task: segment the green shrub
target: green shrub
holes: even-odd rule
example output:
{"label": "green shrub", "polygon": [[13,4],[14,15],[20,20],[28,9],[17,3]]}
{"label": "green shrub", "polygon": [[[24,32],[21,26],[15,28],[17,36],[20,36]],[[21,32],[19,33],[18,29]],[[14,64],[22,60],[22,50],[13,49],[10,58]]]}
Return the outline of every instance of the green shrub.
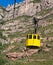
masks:
{"label": "green shrub", "polygon": [[2,48],[2,43],[0,41],[0,51]]}
{"label": "green shrub", "polygon": [[7,59],[3,57],[0,57],[0,65],[5,65],[6,62],[7,64]]}
{"label": "green shrub", "polygon": [[0,38],[4,39],[5,41],[6,39],[6,37],[2,35],[2,32],[0,32]]}
{"label": "green shrub", "polygon": [[6,23],[4,21],[0,21],[0,24],[4,25],[2,24]]}

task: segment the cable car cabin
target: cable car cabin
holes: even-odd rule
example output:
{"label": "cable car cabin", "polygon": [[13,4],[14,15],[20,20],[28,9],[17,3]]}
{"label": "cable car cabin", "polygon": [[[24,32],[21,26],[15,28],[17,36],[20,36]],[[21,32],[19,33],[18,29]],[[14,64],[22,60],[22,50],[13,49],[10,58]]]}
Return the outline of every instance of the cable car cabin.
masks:
{"label": "cable car cabin", "polygon": [[26,47],[31,47],[29,46],[34,47],[32,46],[36,47],[40,47],[40,35],[38,34],[28,34],[27,36],[26,43]]}

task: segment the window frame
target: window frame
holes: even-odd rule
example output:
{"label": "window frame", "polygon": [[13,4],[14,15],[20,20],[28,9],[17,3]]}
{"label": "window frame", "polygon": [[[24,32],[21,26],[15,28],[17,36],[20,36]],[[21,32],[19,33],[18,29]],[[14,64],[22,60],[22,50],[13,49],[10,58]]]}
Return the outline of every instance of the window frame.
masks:
{"label": "window frame", "polygon": [[40,38],[39,34],[37,37],[39,38],[36,39],[40,39]]}
{"label": "window frame", "polygon": [[32,35],[28,35],[28,39],[32,39]]}
{"label": "window frame", "polygon": [[36,35],[35,36],[34,34],[33,39],[36,39]]}

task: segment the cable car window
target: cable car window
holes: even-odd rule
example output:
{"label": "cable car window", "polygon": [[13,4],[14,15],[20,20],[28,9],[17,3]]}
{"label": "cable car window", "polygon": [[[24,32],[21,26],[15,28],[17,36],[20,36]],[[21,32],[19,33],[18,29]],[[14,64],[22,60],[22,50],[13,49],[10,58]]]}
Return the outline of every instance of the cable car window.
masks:
{"label": "cable car window", "polygon": [[33,39],[36,39],[36,36],[34,36]]}
{"label": "cable car window", "polygon": [[38,39],[40,39],[40,36],[38,36]]}
{"label": "cable car window", "polygon": [[32,39],[32,35],[29,35],[29,39]]}

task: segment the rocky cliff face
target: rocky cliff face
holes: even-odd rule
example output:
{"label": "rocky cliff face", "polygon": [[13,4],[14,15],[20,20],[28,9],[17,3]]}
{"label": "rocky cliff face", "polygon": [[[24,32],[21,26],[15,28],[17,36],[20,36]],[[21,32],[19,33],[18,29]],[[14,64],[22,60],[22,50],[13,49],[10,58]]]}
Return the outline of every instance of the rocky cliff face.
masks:
{"label": "rocky cliff face", "polygon": [[14,7],[14,5],[10,5],[12,6],[8,5],[8,8],[7,6],[6,10],[3,8],[1,9],[5,11],[3,13],[2,11],[2,16],[0,12],[0,18],[4,20],[8,20],[13,19],[13,11],[14,13],[15,18],[19,16],[28,15],[29,16],[33,16],[38,12],[43,11],[41,10],[46,9],[53,8],[53,0],[24,0],[24,1],[18,4],[17,2],[15,8],[15,13],[13,9]]}
{"label": "rocky cliff face", "polygon": [[[53,6],[53,0],[49,1],[51,0],[39,0],[41,1],[37,0],[27,0],[23,1],[24,2],[17,4],[16,2],[15,10],[15,14],[14,12],[15,17],[25,15],[32,16],[36,14],[38,12],[39,12],[44,9],[52,8]],[[9,11],[7,15],[6,13],[5,19],[9,19],[8,20],[13,18],[13,12],[14,10],[13,9],[14,5],[9,6],[11,5],[9,5],[6,9],[8,11]]]}
{"label": "rocky cliff face", "polygon": [[51,8],[53,7],[53,0],[41,0],[42,9]]}
{"label": "rocky cliff face", "polygon": [[[2,33],[3,37],[2,38],[4,39],[0,39],[0,40],[4,40],[2,41],[0,41],[4,44],[5,43],[16,43],[14,42],[19,43],[20,43],[24,40],[25,42],[26,38],[26,35],[30,33],[34,33],[34,28],[35,26],[33,22],[33,17],[31,16],[20,16],[16,18],[17,19],[7,21],[3,24],[0,24],[0,29]],[[53,38],[52,34],[51,36],[50,33],[53,34],[53,15],[51,13],[50,17],[47,18],[47,17],[42,20],[41,19],[38,23],[39,27],[38,25],[38,33],[43,36],[47,38],[48,36]],[[6,39],[3,38],[5,35]],[[24,41],[23,43],[25,43]],[[50,32],[49,33],[49,31],[50,31]],[[45,38],[44,37],[44,39],[45,39]],[[4,41],[5,42],[3,42],[3,41]]]}
{"label": "rocky cliff face", "polygon": [[[22,42],[22,40],[26,40],[26,36],[28,33],[34,33],[34,23],[33,23],[33,16],[36,16],[35,14],[36,14],[36,12],[39,12],[39,13],[37,13],[38,14],[38,16],[40,15],[40,16],[43,16],[52,11],[51,10],[53,10],[53,8],[48,9],[41,11],[41,6],[40,6],[40,3],[35,3],[33,1],[32,2],[30,0],[26,2],[24,1],[23,3],[16,4],[15,16],[16,18],[15,19],[12,19],[13,18],[13,6],[8,6],[7,9],[9,11],[8,14],[6,14],[6,16],[5,16],[5,20],[7,20],[8,19],[9,21],[2,21],[2,23],[0,23],[0,36],[1,36],[0,42],[2,42],[4,44],[4,43],[14,43],[14,42],[19,42],[19,43]],[[39,24],[39,30],[38,30],[38,33],[39,33],[44,36],[44,35],[47,35],[47,34],[50,35],[50,33],[48,31],[51,31],[51,34],[53,32],[53,29],[49,29],[49,25],[52,28],[52,25],[53,25],[53,18],[52,18],[53,16],[51,13],[50,18],[47,19],[45,18],[43,20],[41,20],[41,24],[40,21],[39,21],[38,25]],[[48,30],[48,31],[45,30]],[[43,30],[43,29],[45,29]],[[1,34],[1,33],[3,33]],[[48,33],[46,34],[46,33]],[[38,6],[37,6],[38,5]],[[43,5],[42,5],[43,6]],[[40,12],[39,11],[40,11]],[[11,20],[10,20],[11,19]],[[45,19],[46,19],[46,20]],[[52,30],[52,31],[51,31]]]}
{"label": "rocky cliff face", "polygon": [[[16,4],[16,7],[14,15],[15,13],[15,17],[25,15],[32,16],[36,14],[36,12],[42,11],[41,10],[40,3],[36,3],[34,4],[33,2],[29,2],[25,1],[27,2],[24,1],[23,3]],[[5,9],[9,10],[9,13],[7,14],[9,14],[7,18],[9,19],[10,17],[12,20],[13,16],[13,5],[11,6],[9,6]]]}

